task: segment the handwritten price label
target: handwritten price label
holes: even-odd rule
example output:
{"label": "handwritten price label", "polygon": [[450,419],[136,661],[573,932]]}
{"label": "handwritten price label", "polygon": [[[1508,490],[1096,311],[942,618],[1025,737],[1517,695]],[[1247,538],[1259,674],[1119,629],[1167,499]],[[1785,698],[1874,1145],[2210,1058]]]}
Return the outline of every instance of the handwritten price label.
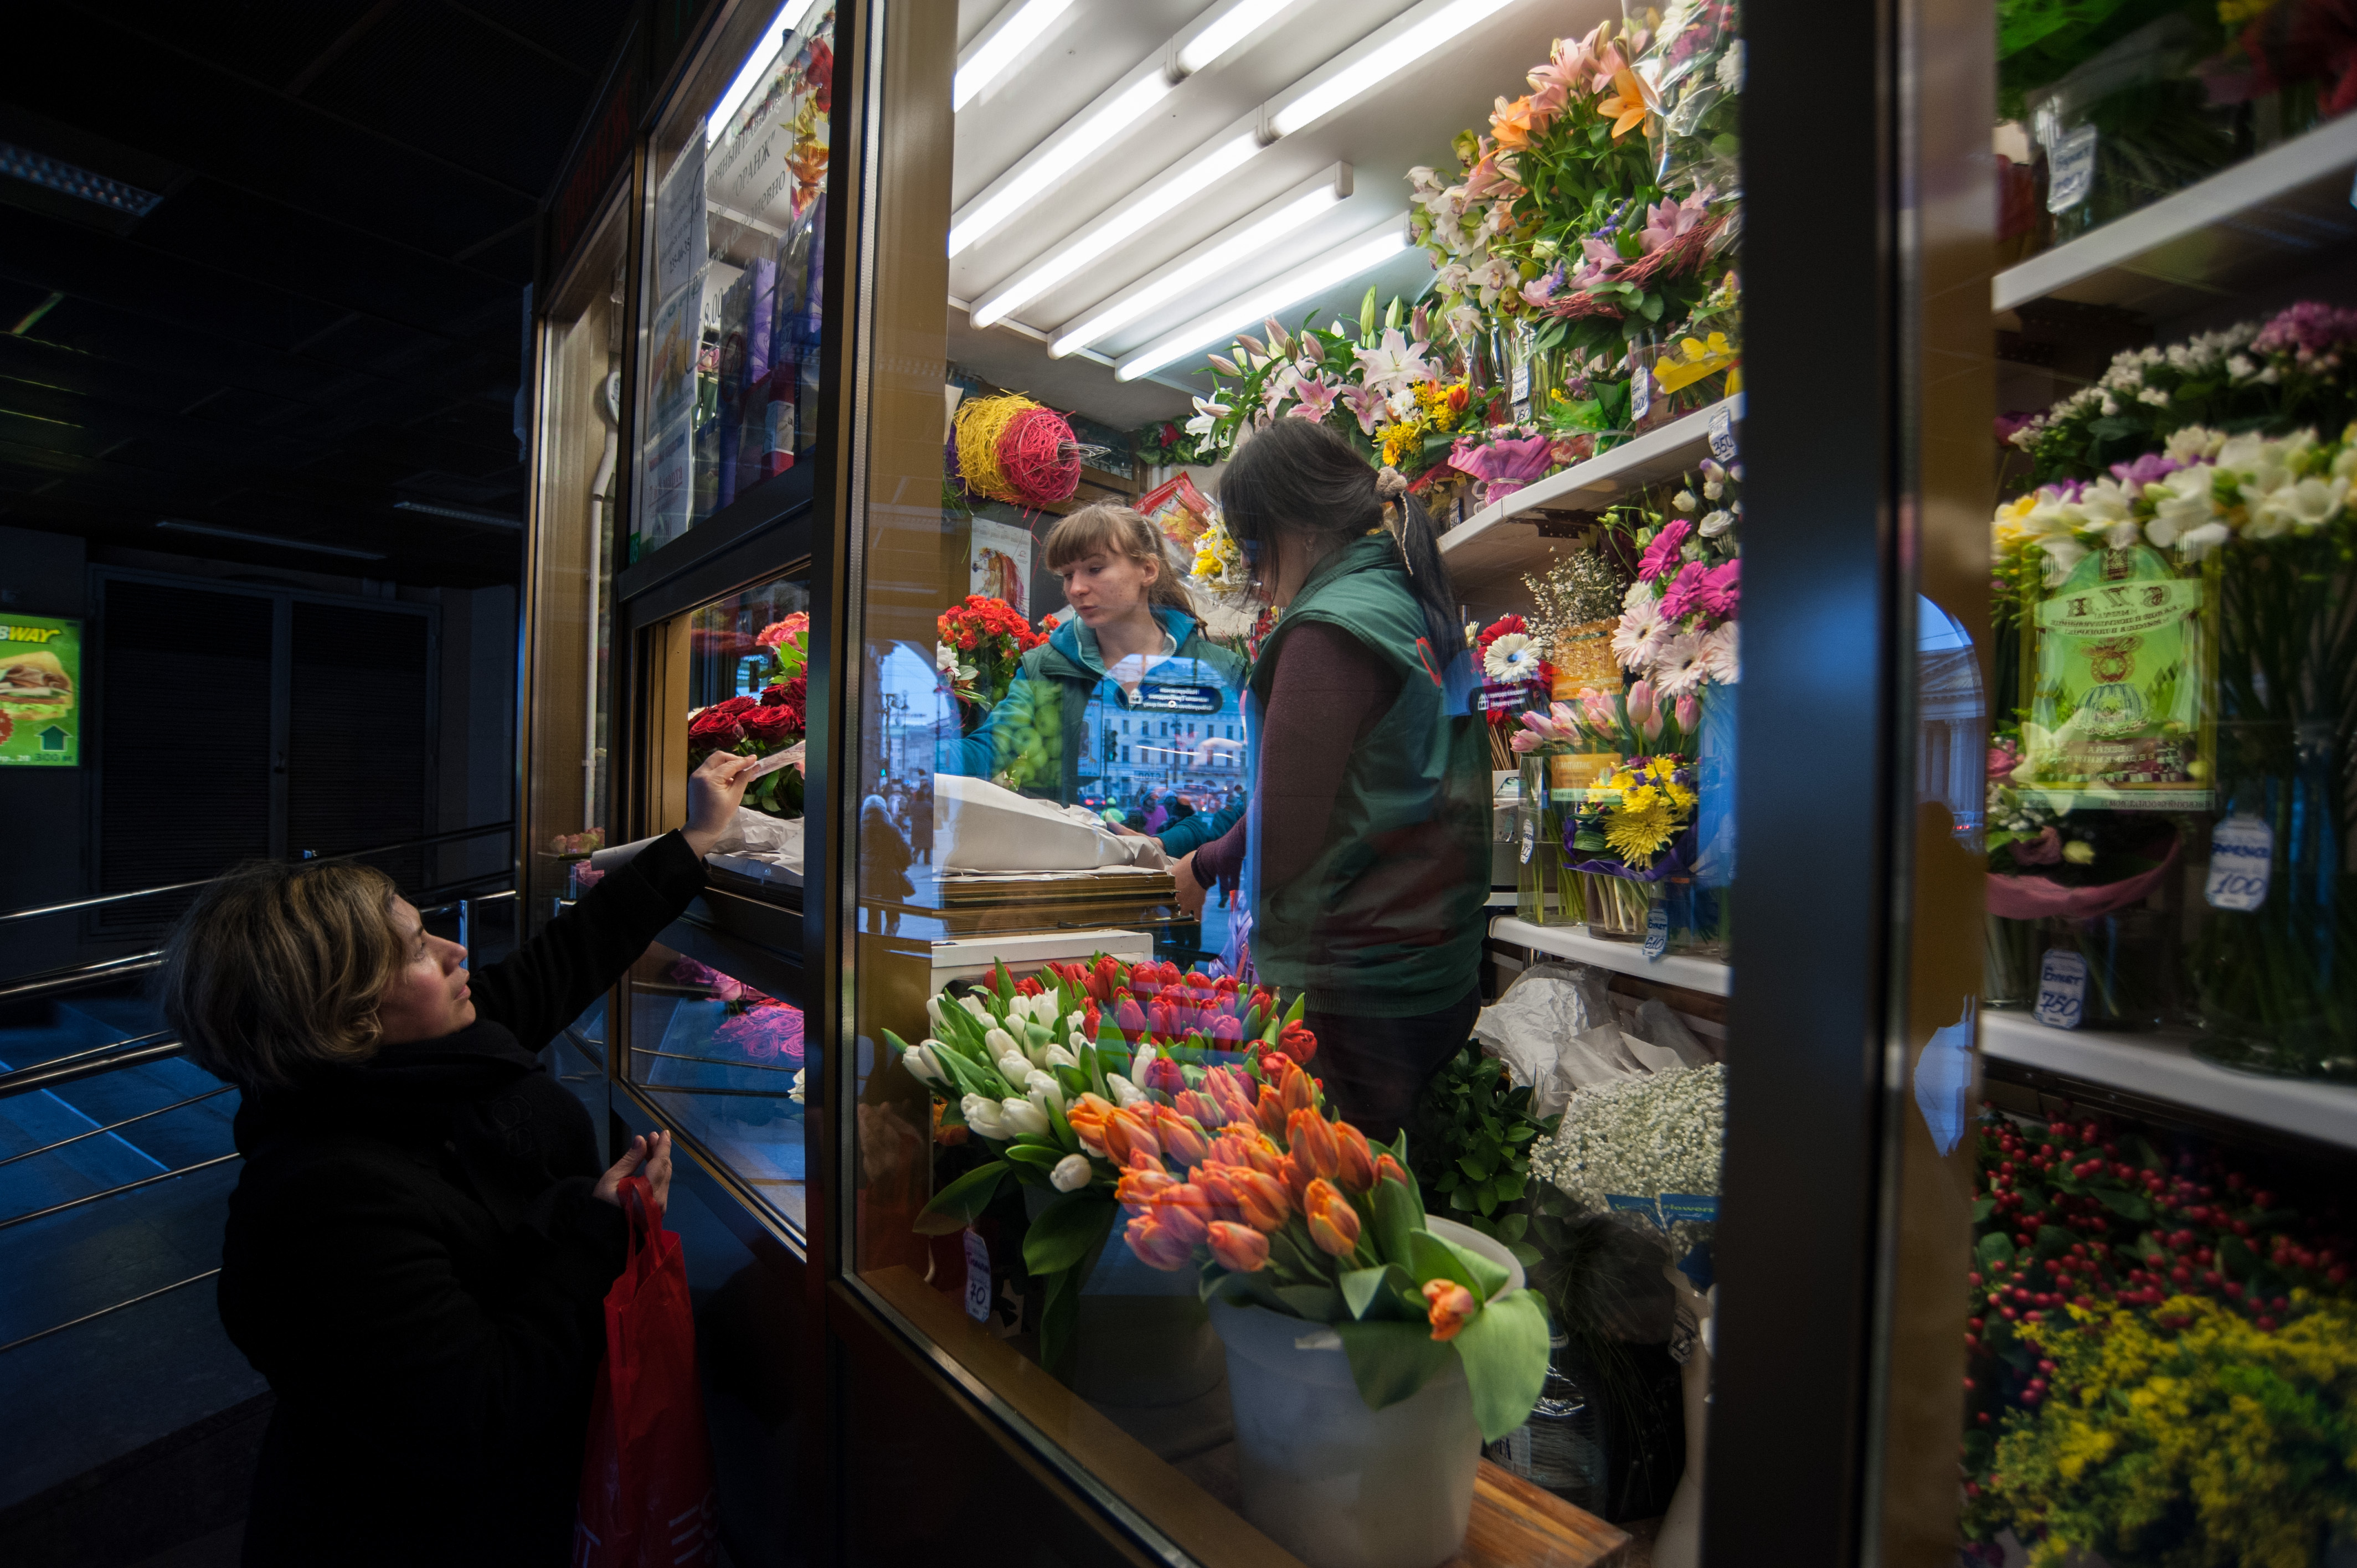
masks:
{"label": "handwritten price label", "polygon": [[2235,816],[2220,822],[2212,832],[2212,854],[2205,886],[2205,898],[2212,908],[2246,913],[2263,907],[2269,889],[2272,863],[2272,828],[2264,819],[2255,816]]}
{"label": "handwritten price label", "polygon": [[2043,956],[2034,1016],[2045,1026],[2061,1029],[2078,1029],[2083,1018],[2088,973],[2083,955],[2065,950],[2050,950]]}
{"label": "handwritten price label", "polygon": [[992,1270],[987,1242],[975,1230],[969,1228],[963,1233],[966,1265],[964,1305],[969,1316],[977,1323],[987,1322],[991,1315],[992,1300]]}

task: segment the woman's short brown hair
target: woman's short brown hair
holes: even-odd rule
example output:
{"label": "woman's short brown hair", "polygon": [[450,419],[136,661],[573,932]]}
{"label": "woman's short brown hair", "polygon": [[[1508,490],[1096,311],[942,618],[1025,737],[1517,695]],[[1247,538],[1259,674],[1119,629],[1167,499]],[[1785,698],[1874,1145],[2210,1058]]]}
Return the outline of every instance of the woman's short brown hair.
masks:
{"label": "woman's short brown hair", "polygon": [[391,916],[396,885],[382,871],[351,863],[297,865],[258,861],[241,865],[207,887],[177,926],[166,948],[161,991],[164,1013],[198,1066],[248,1090],[287,1085],[307,1064],[361,1062],[374,1054],[380,1041],[379,1009],[385,991],[404,962],[403,941]]}
{"label": "woman's short brown hair", "polygon": [[1147,593],[1148,603],[1193,614],[1195,608],[1165,548],[1163,536],[1149,520],[1134,509],[1113,502],[1097,502],[1079,509],[1057,521],[1044,544],[1044,562],[1050,572],[1059,572],[1093,553],[1126,556],[1136,561],[1154,560],[1160,568]]}

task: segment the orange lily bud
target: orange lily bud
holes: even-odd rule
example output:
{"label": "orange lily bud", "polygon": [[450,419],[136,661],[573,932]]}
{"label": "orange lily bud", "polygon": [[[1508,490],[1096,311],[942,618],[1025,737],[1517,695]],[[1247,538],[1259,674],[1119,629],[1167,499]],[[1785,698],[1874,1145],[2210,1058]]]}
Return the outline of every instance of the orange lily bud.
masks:
{"label": "orange lily bud", "polygon": [[1137,1216],[1129,1220],[1125,1232],[1125,1238],[1134,1253],[1151,1267],[1167,1272],[1178,1272],[1191,1262],[1192,1244],[1182,1241],[1150,1214]]}
{"label": "orange lily bud", "polygon": [[1405,1172],[1394,1156],[1387,1152],[1378,1155],[1375,1163],[1375,1173],[1378,1179],[1394,1181],[1404,1187],[1409,1186]]}
{"label": "orange lily bud", "polygon": [[1209,1226],[1207,1239],[1213,1259],[1224,1268],[1236,1273],[1257,1273],[1266,1265],[1269,1251],[1268,1238],[1259,1230],[1239,1224],[1218,1221]]}
{"label": "orange lily bud", "polygon": [[1115,1197],[1118,1203],[1140,1208],[1150,1207],[1158,1194],[1178,1184],[1178,1179],[1162,1171],[1133,1169],[1124,1172],[1116,1184]]}
{"label": "orange lily bud", "polygon": [[1160,1154],[1160,1145],[1146,1122],[1134,1109],[1125,1108],[1114,1111],[1105,1120],[1103,1138],[1108,1155],[1117,1163],[1127,1165],[1132,1150],[1152,1155]]}
{"label": "orange lily bud", "polygon": [[1340,1149],[1333,1124],[1327,1122],[1313,1109],[1294,1109],[1287,1118],[1286,1137],[1291,1156],[1314,1176],[1333,1178],[1340,1168]]}
{"label": "orange lily bud", "polygon": [[1265,1084],[1261,1088],[1254,1111],[1254,1119],[1262,1132],[1273,1137],[1284,1133],[1286,1111],[1276,1089]]}
{"label": "orange lily bud", "polygon": [[1286,1073],[1279,1091],[1285,1110],[1288,1112],[1303,1110],[1315,1110],[1317,1103],[1317,1090],[1315,1081],[1297,1066],[1294,1066]]}
{"label": "orange lily bud", "polygon": [[1194,1165],[1205,1157],[1208,1152],[1208,1140],[1202,1128],[1186,1116],[1168,1106],[1156,1106],[1154,1110],[1154,1131],[1164,1154],[1182,1166]]}
{"label": "orange lily bud", "polygon": [[1355,1195],[1362,1195],[1372,1190],[1377,1177],[1372,1150],[1362,1132],[1347,1122],[1333,1123],[1333,1133],[1339,1153],[1339,1168],[1335,1177],[1346,1191]]}
{"label": "orange lily bud", "polygon": [[1475,1315],[1478,1305],[1470,1292],[1463,1285],[1446,1279],[1435,1279],[1423,1285],[1423,1294],[1428,1304],[1428,1319],[1432,1327],[1431,1338],[1445,1342],[1454,1338]]}
{"label": "orange lily bud", "polygon": [[1309,1182],[1303,1206],[1312,1240],[1329,1255],[1341,1257],[1354,1251],[1361,1230],[1359,1216],[1343,1194],[1330,1183],[1321,1178]]}
{"label": "orange lily bud", "polygon": [[1285,1184],[1276,1177],[1257,1171],[1231,1168],[1226,1174],[1228,1187],[1233,1197],[1243,1222],[1262,1232],[1274,1232],[1284,1225],[1292,1208]]}

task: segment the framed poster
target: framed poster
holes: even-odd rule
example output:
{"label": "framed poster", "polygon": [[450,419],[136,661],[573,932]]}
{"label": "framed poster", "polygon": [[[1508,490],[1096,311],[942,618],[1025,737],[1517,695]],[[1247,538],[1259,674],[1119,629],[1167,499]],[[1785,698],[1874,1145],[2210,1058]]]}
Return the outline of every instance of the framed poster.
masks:
{"label": "framed poster", "polygon": [[1029,617],[1032,609],[1028,603],[1035,541],[1028,530],[977,517],[974,521],[969,554],[970,593],[1002,599],[1019,614]]}
{"label": "framed poster", "polygon": [[13,616],[0,625],[0,766],[79,766],[81,620]]}

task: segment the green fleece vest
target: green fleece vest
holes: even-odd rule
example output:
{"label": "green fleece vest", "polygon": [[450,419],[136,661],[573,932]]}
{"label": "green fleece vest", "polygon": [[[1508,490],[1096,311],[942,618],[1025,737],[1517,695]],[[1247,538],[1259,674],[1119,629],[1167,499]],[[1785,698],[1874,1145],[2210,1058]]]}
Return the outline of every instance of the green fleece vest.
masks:
{"label": "green fleece vest", "polygon": [[1262,886],[1256,875],[1264,841],[1256,823],[1249,839],[1247,885],[1254,889],[1253,959],[1265,983],[1308,992],[1310,1008],[1360,1016],[1404,1016],[1436,1011],[1457,1002],[1475,983],[1484,930],[1480,912],[1489,895],[1489,784],[1485,735],[1466,708],[1470,685],[1461,647],[1434,648],[1396,545],[1387,533],[1355,540],[1318,567],[1273,629],[1248,678],[1254,798],[1266,797],[1259,772],[1266,701],[1285,641],[1299,626],[1319,621],[1345,629],[1379,656],[1400,680],[1394,703],[1351,753],[1322,848],[1308,872],[1283,887]]}

